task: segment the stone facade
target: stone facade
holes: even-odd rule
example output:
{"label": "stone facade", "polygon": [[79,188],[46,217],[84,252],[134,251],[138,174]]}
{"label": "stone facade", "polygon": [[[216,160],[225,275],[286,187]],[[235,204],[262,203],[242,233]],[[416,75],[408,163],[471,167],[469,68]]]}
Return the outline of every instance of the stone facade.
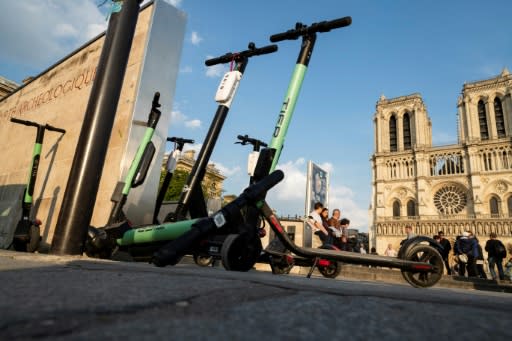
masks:
{"label": "stone facade", "polygon": [[14,91],[18,86],[19,85],[1,76],[0,77],[0,99],[1,99]]}
{"label": "stone facade", "polygon": [[464,84],[461,95],[457,101],[458,113],[458,144],[432,147],[432,124],[420,95],[416,94],[390,99],[381,96],[377,103],[374,118],[375,143],[372,158],[372,188],[370,241],[380,255],[390,242],[398,249],[400,241],[405,238],[404,226],[410,223],[417,234],[432,236],[442,229],[453,244],[456,236],[467,230],[473,231],[479,239],[481,245],[485,245],[490,232],[496,232],[501,240],[510,247],[512,239],[512,76],[505,68],[501,74],[493,78]]}

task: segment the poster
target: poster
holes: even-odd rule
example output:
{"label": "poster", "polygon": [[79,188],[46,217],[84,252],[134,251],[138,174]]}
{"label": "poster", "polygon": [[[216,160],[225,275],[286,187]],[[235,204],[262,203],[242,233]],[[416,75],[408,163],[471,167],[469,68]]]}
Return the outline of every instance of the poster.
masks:
{"label": "poster", "polygon": [[323,207],[328,207],[328,196],[329,180],[329,176],[328,172],[324,170],[317,165],[312,162],[313,161],[308,161],[307,182],[306,196],[305,215],[308,215],[313,209],[316,202],[320,202],[325,206]]}

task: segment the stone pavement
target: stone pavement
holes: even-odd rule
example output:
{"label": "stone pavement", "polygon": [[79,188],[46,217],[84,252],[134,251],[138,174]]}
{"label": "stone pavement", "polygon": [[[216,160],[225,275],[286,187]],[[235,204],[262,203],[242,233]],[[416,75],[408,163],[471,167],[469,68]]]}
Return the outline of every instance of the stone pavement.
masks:
{"label": "stone pavement", "polygon": [[185,340],[259,340],[263,338],[274,340],[302,340],[325,337],[337,337],[354,340],[428,339],[445,340],[456,338],[465,340],[488,339],[503,340],[512,337],[510,318],[512,311],[512,294],[498,292],[436,287],[428,289],[416,289],[408,285],[356,280],[313,278],[309,279],[299,275],[276,276],[267,272],[253,271],[245,273],[228,272],[219,267],[202,268],[185,263],[174,267],[157,268],[149,264],[96,260],[85,257],[18,253],[0,250],[0,280],[2,284],[0,295],[0,340],[20,340],[24,339],[61,340],[119,339],[136,340],[174,339]]}

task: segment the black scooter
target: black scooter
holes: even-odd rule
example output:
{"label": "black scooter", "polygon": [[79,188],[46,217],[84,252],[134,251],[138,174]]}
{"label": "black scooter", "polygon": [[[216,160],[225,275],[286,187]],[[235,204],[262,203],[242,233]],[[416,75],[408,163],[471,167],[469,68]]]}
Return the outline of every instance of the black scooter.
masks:
{"label": "black scooter", "polygon": [[38,170],[44,137],[45,130],[57,132],[65,134],[65,130],[61,128],[57,128],[47,124],[41,124],[34,122],[11,117],[10,121],[17,124],[34,127],[37,129],[35,142],[33,150],[32,159],[28,180],[22,200],[22,216],[16,227],[12,244],[16,251],[34,252],[38,249],[41,238],[40,232],[42,221],[36,218],[32,220],[30,216],[33,202],[33,196]]}
{"label": "black scooter", "polygon": [[174,173],[179,158],[186,143],[193,144],[195,141],[191,139],[186,139],[179,137],[167,137],[167,142],[173,142],[175,145],[173,152],[169,156],[166,163],[166,174],[163,181],[158,194],[156,202],[155,209],[153,216],[153,224],[159,224],[158,216],[166,193],[168,189]]}

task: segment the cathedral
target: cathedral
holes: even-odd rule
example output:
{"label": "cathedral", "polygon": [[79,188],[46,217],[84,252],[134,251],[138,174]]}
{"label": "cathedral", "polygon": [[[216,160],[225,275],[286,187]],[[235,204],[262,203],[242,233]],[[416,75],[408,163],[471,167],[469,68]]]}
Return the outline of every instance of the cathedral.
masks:
{"label": "cathedral", "polygon": [[412,225],[416,235],[432,236],[442,230],[453,245],[454,239],[464,231],[472,231],[483,247],[491,232],[496,232],[511,253],[512,232],[512,76],[506,68],[501,74],[493,78],[464,84],[457,102],[458,143],[453,145],[432,146],[432,125],[420,93],[389,99],[381,96],[377,103],[374,118],[374,153],[371,158],[372,168],[372,196],[370,208],[370,242],[381,255],[390,243],[397,250],[401,240],[405,238],[405,225]]}

